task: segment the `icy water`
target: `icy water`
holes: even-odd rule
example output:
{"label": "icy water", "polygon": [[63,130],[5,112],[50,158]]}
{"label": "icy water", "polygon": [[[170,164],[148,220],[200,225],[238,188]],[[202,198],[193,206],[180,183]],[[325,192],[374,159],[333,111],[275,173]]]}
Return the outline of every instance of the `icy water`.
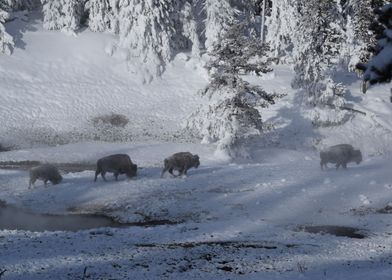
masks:
{"label": "icy water", "polygon": [[126,227],[126,224],[122,224],[102,215],[89,215],[79,214],[59,215],[37,214],[33,213],[0,203],[0,230],[25,230],[38,232],[47,231],[73,231],[84,230],[103,227]]}
{"label": "icy water", "polygon": [[0,230],[23,230],[36,232],[51,231],[69,231],[73,232],[81,230],[86,230],[107,227],[114,228],[137,227],[151,227],[163,225],[175,225],[183,222],[164,220],[152,220],[129,223],[121,223],[116,221],[111,218],[104,215],[94,214],[77,214],[57,215],[32,213],[6,204],[0,200]]}
{"label": "icy water", "polygon": [[[58,169],[64,173],[76,172],[80,172],[88,170],[94,170],[95,172],[96,166],[95,164],[87,163],[61,163],[59,164],[54,164]],[[16,162],[10,161],[6,161],[4,162],[0,162],[0,169],[21,170],[28,170],[33,167],[37,166],[42,163],[38,161],[20,161]]]}
{"label": "icy water", "polygon": [[297,229],[303,231],[310,233],[319,234],[329,234],[342,237],[347,237],[352,238],[363,239],[367,237],[366,233],[361,230],[357,228],[356,228],[341,226],[325,225],[322,225],[318,226],[301,226]]}

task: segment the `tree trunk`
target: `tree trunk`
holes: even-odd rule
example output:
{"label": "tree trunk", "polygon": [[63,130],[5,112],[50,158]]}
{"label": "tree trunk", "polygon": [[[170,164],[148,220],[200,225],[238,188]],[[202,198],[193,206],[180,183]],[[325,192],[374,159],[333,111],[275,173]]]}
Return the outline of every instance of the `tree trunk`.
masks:
{"label": "tree trunk", "polygon": [[265,24],[265,12],[266,4],[266,0],[263,0],[262,3],[262,13],[261,18],[262,16],[261,25],[261,32],[260,37],[261,35],[261,40],[264,44],[265,38],[264,34]]}

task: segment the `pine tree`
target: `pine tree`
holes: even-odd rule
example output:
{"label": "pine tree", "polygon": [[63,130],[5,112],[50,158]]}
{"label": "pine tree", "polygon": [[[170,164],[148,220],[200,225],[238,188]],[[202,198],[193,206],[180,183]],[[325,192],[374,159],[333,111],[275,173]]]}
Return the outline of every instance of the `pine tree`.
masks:
{"label": "pine tree", "polygon": [[165,64],[172,58],[173,52],[171,44],[172,38],[174,34],[173,25],[170,17],[171,7],[169,1],[155,1],[151,0],[147,1],[139,0],[122,0],[120,3],[120,46],[129,50],[129,58],[136,59],[144,63],[146,70],[150,73],[151,77],[161,75],[164,70]]}
{"label": "pine tree", "polygon": [[341,48],[344,41],[344,32],[341,27],[341,14],[339,10],[338,2],[327,0],[310,0],[299,4],[299,10],[300,18],[293,41],[294,45],[294,59],[295,63],[294,68],[296,75],[292,83],[293,88],[303,88],[305,93],[307,104],[313,108],[311,115],[312,121],[317,125],[335,125],[340,124],[348,119],[348,112],[340,110],[345,104],[344,96],[346,91],[341,85],[335,84],[332,78],[335,67],[341,62]]}
{"label": "pine tree", "polygon": [[200,40],[198,24],[196,20],[195,12],[195,8],[190,2],[185,2],[183,6],[181,11],[181,15],[178,23],[180,26],[175,28],[178,30],[183,30],[182,33],[183,36],[188,39],[188,41],[191,45],[192,55],[197,57],[200,56],[201,48],[201,44]]}
{"label": "pine tree", "polygon": [[363,62],[368,60],[371,54],[370,49],[375,47],[376,41],[369,27],[374,20],[374,15],[373,10],[380,7],[381,1],[367,0],[349,0],[344,4],[342,13],[345,19],[346,40],[346,45],[342,50],[347,58],[348,70],[354,70],[357,63]]}
{"label": "pine tree", "polygon": [[63,28],[61,20],[60,22],[61,17],[62,5],[62,0],[42,0],[44,17],[44,28],[51,30],[57,30]]}
{"label": "pine tree", "polygon": [[260,37],[261,21],[260,17],[261,17],[262,0],[237,0],[231,2],[233,8],[236,12],[236,19],[242,23],[246,25],[247,32],[253,37]]}
{"label": "pine tree", "polygon": [[[260,135],[265,127],[260,113],[260,109],[274,103],[276,98],[282,95],[268,93],[258,86],[254,86],[244,81],[239,75],[256,71],[264,73],[271,71],[268,60],[263,60],[268,48],[259,41],[249,36],[244,24],[237,23],[225,33],[220,41],[216,43],[210,55],[212,59],[208,65],[211,75],[210,83],[201,93],[208,101],[200,106],[188,119],[187,128],[202,138],[204,142],[217,142],[219,151],[223,151],[235,158],[242,149],[242,144],[249,138],[256,135]],[[252,63],[252,58],[257,60],[257,63]]]}
{"label": "pine tree", "polygon": [[108,31],[117,34],[119,33],[119,0],[89,0],[87,7],[89,14],[88,26],[92,31],[101,32]]}
{"label": "pine tree", "polygon": [[269,58],[265,58],[265,54],[269,51],[269,47],[261,43],[259,39],[254,37],[250,34],[246,23],[236,23],[226,32],[221,40],[215,44],[211,54],[213,54],[210,61],[207,65],[207,69],[222,72],[220,73],[239,74],[254,73],[258,75],[272,71],[273,70],[269,67],[270,63]]}
{"label": "pine tree", "polygon": [[295,34],[296,28],[299,23],[300,13],[299,15],[298,10],[299,0],[275,0],[272,4],[271,14],[267,18],[266,25],[267,23],[268,29],[266,39],[271,48],[272,52],[272,56],[279,61],[288,62],[292,62],[292,58],[293,42]]}
{"label": "pine tree", "polygon": [[[366,83],[374,84],[379,83],[390,82],[392,78],[392,4],[385,4],[382,8],[375,10],[377,17],[377,23],[373,26],[378,42],[373,57],[366,63],[361,63],[356,66],[360,69],[364,71],[363,79],[366,85]],[[366,92],[366,87],[362,90]]]}
{"label": "pine tree", "polygon": [[14,42],[12,36],[6,32],[4,24],[9,17],[9,15],[10,7],[8,2],[4,0],[0,0],[0,53],[4,53],[9,55],[12,53],[14,46]]}
{"label": "pine tree", "polygon": [[206,12],[205,29],[205,38],[206,36],[205,46],[208,51],[212,51],[213,47],[215,43],[220,41],[224,34],[229,28],[233,23],[236,18],[238,11],[233,8],[229,0],[222,0],[218,1],[214,0],[205,0],[205,5],[204,7]]}
{"label": "pine tree", "polygon": [[[167,63],[172,59],[175,52],[184,48],[187,42],[183,32],[183,27],[180,23],[180,11],[184,5],[185,1],[181,0],[174,1],[168,0],[150,0],[146,1],[140,0],[121,0],[120,3],[119,23],[120,21],[119,32],[119,46],[128,51],[128,59],[132,64],[134,60],[139,63],[142,62],[144,66],[144,81],[149,82],[153,77],[161,75],[164,71]],[[197,37],[193,34],[187,34],[194,37],[194,45],[197,45]]]}
{"label": "pine tree", "polygon": [[8,3],[11,9],[15,11],[18,10],[23,10],[27,9],[28,10],[32,10],[38,7],[40,3],[40,0],[6,0]]}
{"label": "pine tree", "polygon": [[41,0],[43,5],[44,21],[44,28],[51,30],[60,30],[73,32],[79,29],[81,21],[84,11],[84,1],[76,0]]}

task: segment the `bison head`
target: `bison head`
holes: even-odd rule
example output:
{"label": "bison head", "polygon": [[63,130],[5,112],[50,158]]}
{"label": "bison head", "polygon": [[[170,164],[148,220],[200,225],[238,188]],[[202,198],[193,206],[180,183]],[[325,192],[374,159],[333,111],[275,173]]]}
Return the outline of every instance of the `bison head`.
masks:
{"label": "bison head", "polygon": [[129,178],[135,177],[137,174],[137,165],[135,164],[131,164],[130,168],[128,168],[125,172],[126,176]]}
{"label": "bison head", "polygon": [[362,155],[360,151],[361,150],[354,150],[353,153],[353,159],[357,164],[361,163],[362,159]]}
{"label": "bison head", "polygon": [[61,175],[59,174],[57,174],[57,175],[53,177],[51,181],[53,185],[54,184],[55,186],[55,184],[59,184],[62,180],[63,179]]}
{"label": "bison head", "polygon": [[198,155],[193,155],[192,159],[194,167],[197,168],[198,168],[200,164],[199,157]]}

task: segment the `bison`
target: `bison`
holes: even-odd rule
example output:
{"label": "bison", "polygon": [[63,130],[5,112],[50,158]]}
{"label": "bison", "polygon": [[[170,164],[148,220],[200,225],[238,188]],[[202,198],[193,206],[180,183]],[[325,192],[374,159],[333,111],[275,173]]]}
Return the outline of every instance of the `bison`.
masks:
{"label": "bison", "polygon": [[175,177],[177,177],[173,174],[173,170],[175,170],[179,171],[179,175],[178,176],[187,175],[187,170],[193,167],[197,168],[200,164],[199,157],[198,155],[194,155],[189,152],[178,152],[180,153],[176,153],[169,157],[164,160],[164,167],[161,173],[161,178],[162,178],[165,172],[169,170],[169,173]]}
{"label": "bison", "polygon": [[347,163],[352,162],[356,162],[357,164],[361,163],[362,159],[362,155],[360,150],[355,150],[351,145],[347,144],[341,144],[332,146],[325,150],[320,152],[320,164],[322,171],[324,167],[327,167],[327,163],[332,163],[336,164],[336,168],[337,170],[341,165],[343,168],[347,168]]}
{"label": "bison", "polygon": [[118,174],[125,174],[129,178],[136,176],[137,172],[137,165],[132,163],[130,157],[126,154],[115,154],[99,159],[97,162],[97,166],[94,181],[96,181],[100,173],[104,181],[107,181],[105,177],[105,173],[108,172],[114,173],[115,180],[118,181]]}
{"label": "bison", "polygon": [[60,174],[58,168],[50,164],[43,164],[38,166],[31,169],[30,170],[30,174],[29,189],[33,184],[33,187],[37,179],[43,180],[45,185],[46,185],[49,180],[53,185],[58,184],[62,181],[63,178]]}

